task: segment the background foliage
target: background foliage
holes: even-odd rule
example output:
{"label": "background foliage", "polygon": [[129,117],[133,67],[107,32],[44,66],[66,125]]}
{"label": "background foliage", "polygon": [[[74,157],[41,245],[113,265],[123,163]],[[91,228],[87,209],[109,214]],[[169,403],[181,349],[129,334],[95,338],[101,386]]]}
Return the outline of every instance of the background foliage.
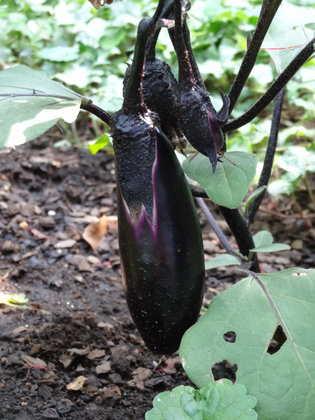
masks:
{"label": "background foliage", "polygon": [[[96,11],[87,0],[5,0],[0,3],[0,28],[2,36],[0,40],[0,69],[15,63],[25,64],[34,69],[42,70],[84,95],[92,98],[94,102],[108,111],[116,111],[120,107],[122,100],[122,79],[133,50],[137,25],[141,17],[152,15],[156,2],[149,0],[119,0]],[[210,93],[215,99],[219,97],[220,90],[227,92],[238,69],[246,48],[247,35],[254,30],[261,4],[261,0],[244,0],[236,2],[229,0],[194,0],[192,4],[189,21],[193,46],[200,69]],[[315,108],[313,93],[315,89],[315,83],[312,71],[315,61],[314,57],[298,73],[288,85],[287,95],[279,141],[279,152],[288,152],[292,146],[302,146],[309,150],[314,149],[314,124],[310,122],[314,115]],[[242,150],[262,155],[268,138],[271,106],[261,116],[246,126],[228,135],[228,150]],[[251,105],[272,81],[276,74],[275,68],[269,56],[265,51],[261,51],[256,65],[233,114],[234,118]],[[176,58],[166,32],[162,31],[158,46],[159,56],[168,62],[177,75]],[[287,177],[284,182],[272,191],[277,192],[291,193],[298,185],[303,186],[302,182],[298,183]],[[312,0],[291,0],[290,3],[300,6],[311,7]],[[289,172],[281,165],[281,174]]]}

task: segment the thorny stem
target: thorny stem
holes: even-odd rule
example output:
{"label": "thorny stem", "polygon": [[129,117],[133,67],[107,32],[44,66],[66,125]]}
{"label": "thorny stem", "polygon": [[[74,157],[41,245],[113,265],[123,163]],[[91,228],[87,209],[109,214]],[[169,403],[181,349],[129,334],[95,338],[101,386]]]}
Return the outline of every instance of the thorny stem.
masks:
{"label": "thorny stem", "polygon": [[163,20],[168,18],[173,8],[174,4],[174,0],[161,0],[152,19],[157,25],[155,32],[148,41],[147,49],[146,54],[146,60],[151,61],[155,60],[156,56],[155,51],[157,40],[159,36],[161,28],[163,25]]}
{"label": "thorny stem", "polygon": [[188,54],[191,66],[193,71],[194,77],[198,85],[206,91],[206,87],[200,73],[197,63],[195,59],[193,50],[191,45],[190,34],[188,26],[186,21],[184,21],[182,30],[185,44]]}
{"label": "thorny stem", "polygon": [[229,113],[231,113],[251,72],[254,66],[263,41],[273,19],[282,1],[283,0],[264,0],[263,3],[256,29],[252,37],[238,73],[234,81],[228,96],[229,96],[230,102]]}
{"label": "thorny stem", "polygon": [[[191,62],[189,52],[185,43],[183,32],[183,18],[182,7],[186,7],[187,3],[180,0],[175,0],[174,3],[175,30],[175,50],[177,55],[179,71],[179,84],[188,87],[194,88],[196,84],[196,81]],[[184,6],[181,4],[184,3]]]}
{"label": "thorny stem", "polygon": [[141,112],[146,111],[146,107],[143,101],[142,82],[143,72],[144,72],[146,48],[149,43],[149,39],[153,36],[158,27],[157,22],[164,13],[169,13],[172,2],[172,0],[159,0],[157,8],[152,18],[145,18],[141,20],[138,26],[137,37],[131,69],[126,88],[124,101],[122,107],[130,111],[139,111]]}
{"label": "thorny stem", "polygon": [[[253,239],[250,231],[245,220],[241,215],[237,209],[231,209],[221,206],[219,206],[221,212],[223,216],[235,238],[239,248],[241,254],[245,256],[249,256],[251,249],[255,247]],[[256,272],[260,272],[259,263],[258,258],[255,252],[251,261],[251,270]]]}
{"label": "thorny stem", "polygon": [[[144,67],[144,60],[146,47],[148,39],[154,32],[155,23],[151,20],[153,19],[145,18],[140,21],[138,26],[137,37],[131,69],[126,88],[124,101],[123,104],[123,108],[130,111],[141,112],[145,107],[143,102],[141,85],[142,87],[142,79]],[[161,2],[160,0],[159,6]]]}
{"label": "thorny stem", "polygon": [[221,127],[224,132],[230,131],[242,127],[248,123],[258,115],[276,96],[285,86],[287,82],[291,79],[304,63],[311,57],[314,52],[314,46],[315,38],[313,38],[300,52],[291,62],[286,68],[277,78],[262,97],[250,108],[243,114],[239,117],[227,123]]}
{"label": "thorny stem", "polygon": [[[267,186],[270,178],[273,165],[274,155],[275,155],[278,137],[283,102],[285,93],[284,87],[277,96],[276,98],[272,120],[270,133],[263,167],[258,184],[258,188],[262,186]],[[248,224],[252,223],[260,205],[264,197],[266,189],[250,204],[249,209]]]}
{"label": "thorny stem", "polygon": [[111,118],[110,114],[106,112],[106,111],[94,104],[89,100],[83,100],[80,106],[80,108],[91,113],[99,118],[103,121],[109,126],[111,126]]}
{"label": "thorny stem", "polygon": [[237,254],[233,248],[228,241],[225,235],[219,226],[209,210],[203,198],[198,197],[196,200],[204,214],[207,220],[223,246],[229,254],[233,255]]}

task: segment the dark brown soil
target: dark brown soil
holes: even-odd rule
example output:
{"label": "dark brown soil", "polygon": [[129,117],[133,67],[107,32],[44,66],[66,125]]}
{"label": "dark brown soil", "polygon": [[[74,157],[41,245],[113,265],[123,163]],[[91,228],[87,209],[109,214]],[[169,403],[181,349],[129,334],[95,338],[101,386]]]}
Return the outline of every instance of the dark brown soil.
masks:
{"label": "dark brown soil", "polygon": [[[152,400],[157,393],[181,384],[191,384],[180,364],[176,354],[161,357],[153,354],[146,348],[128,312],[121,283],[116,224],[112,222],[97,251],[81,238],[84,229],[89,223],[96,222],[101,215],[116,216],[115,199],[114,166],[112,157],[102,152],[92,157],[88,151],[77,148],[53,148],[50,143],[37,141],[14,150],[3,150],[0,154],[0,230],[1,234],[0,253],[0,293],[24,293],[28,300],[27,304],[19,306],[0,305],[0,419],[20,420],[51,419],[143,419],[146,411],[152,407]],[[295,244],[293,251],[266,256],[260,261],[263,271],[277,270],[293,266],[314,267],[314,251],[311,247],[314,237],[309,214],[315,211],[307,207],[302,215],[288,203],[265,203],[254,229],[269,228],[275,235],[276,239]],[[213,296],[234,283],[240,276],[235,274],[234,268],[224,268],[208,273],[204,306],[208,305]],[[223,251],[204,219],[202,220],[206,259]]]}

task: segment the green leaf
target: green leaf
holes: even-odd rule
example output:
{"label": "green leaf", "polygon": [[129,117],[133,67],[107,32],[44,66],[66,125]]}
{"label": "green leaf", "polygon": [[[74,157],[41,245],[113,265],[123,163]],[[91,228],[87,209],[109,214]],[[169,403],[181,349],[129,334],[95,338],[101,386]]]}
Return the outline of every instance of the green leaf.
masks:
{"label": "green leaf", "polygon": [[272,234],[268,231],[259,231],[259,232],[254,235],[253,234],[253,239],[255,246],[255,248],[258,248],[264,246],[268,246],[272,244],[273,240]]}
{"label": "green leaf", "polygon": [[286,244],[278,243],[273,243],[273,238],[270,232],[266,231],[260,231],[253,236],[254,243],[256,248],[250,249],[251,252],[264,253],[279,251],[288,250],[290,249],[290,246]]}
{"label": "green leaf", "polygon": [[65,62],[77,60],[79,56],[79,47],[80,46],[77,45],[70,47],[63,46],[65,47],[59,46],[48,48],[44,48],[37,53],[38,56],[44,59],[54,61],[63,61]]}
{"label": "green leaf", "polygon": [[25,66],[20,65],[6,69],[0,72],[0,123],[1,127],[0,138],[0,147],[10,147],[18,145],[35,138],[47,130],[57,122],[62,117],[66,122],[71,123],[75,120],[80,110],[81,96],[57,82],[51,80],[48,76],[41,72],[35,71]]}
{"label": "green leaf", "polygon": [[315,23],[315,12],[314,8],[300,7],[283,1],[278,10],[273,20],[267,33],[262,46],[271,56],[279,73],[283,71],[285,68],[301,50],[314,36],[314,32],[306,27],[306,24]]}
{"label": "green leaf", "polygon": [[213,172],[209,160],[207,157],[199,153],[195,157],[191,156],[186,159],[183,163],[183,168],[186,174],[192,179],[200,184],[205,190],[212,201],[217,204],[229,208],[235,208],[239,206],[246,195],[251,182],[255,175],[257,163],[257,157],[253,154],[242,152],[229,152],[224,155],[233,162],[231,162],[223,157],[221,159],[222,161],[218,163],[215,174]]}
{"label": "green leaf", "polygon": [[266,185],[264,185],[260,187],[253,191],[247,199],[244,205],[244,206],[245,211],[248,207],[255,199],[256,198],[262,194],[266,189],[267,188]]}
{"label": "green leaf", "polygon": [[215,257],[205,262],[205,269],[207,270],[212,269],[218,267],[232,265],[239,265],[241,264],[240,260],[236,257],[232,255],[228,254],[223,254]]}
{"label": "green leaf", "polygon": [[93,143],[89,143],[88,146],[90,151],[92,155],[96,154],[97,152],[105,147],[110,143],[110,139],[108,135],[105,132],[98,140]]}
{"label": "green leaf", "polygon": [[[215,297],[212,301],[206,314],[201,317],[198,322],[185,333],[180,346],[180,357],[184,368],[189,377],[199,388],[213,381],[212,366],[225,360],[237,367],[236,382],[245,385],[249,394],[254,395],[258,402],[256,408],[260,420],[282,420],[313,419],[315,411],[315,295],[315,270],[297,269],[268,274],[260,274],[259,278],[268,290],[286,326],[284,328],[260,285],[250,277],[246,278]],[[269,347],[280,324],[286,340],[275,353],[268,352]],[[235,335],[235,342],[225,341],[225,334],[232,331]]]}
{"label": "green leaf", "polygon": [[293,193],[295,189],[295,183],[286,178],[282,178],[271,183],[268,187],[268,192],[272,195],[277,196],[281,194],[285,194],[289,195]]}
{"label": "green leaf", "polygon": [[252,420],[257,419],[257,414],[253,409],[257,402],[256,398],[250,395],[247,395],[245,386],[239,384],[233,385],[231,381],[225,379],[220,383],[216,382],[210,383],[200,390],[197,390],[189,386],[179,386],[175,388],[170,392],[164,392],[157,395],[154,399],[153,404],[154,408],[146,413],[145,420],[197,420],[201,419],[212,420],[226,419],[233,420]]}
{"label": "green leaf", "polygon": [[15,305],[23,305],[28,303],[28,299],[26,297],[24,293],[16,294],[9,294],[1,292],[0,293],[0,304],[5,304],[10,306]]}
{"label": "green leaf", "polygon": [[280,243],[273,243],[268,246],[256,247],[250,250],[251,252],[264,253],[274,252],[279,251],[290,250],[290,246],[286,244]]}
{"label": "green leaf", "polygon": [[297,178],[305,176],[307,171],[311,172],[315,172],[315,152],[312,150],[307,150],[303,147],[297,146],[290,146],[277,161],[277,165],[281,168],[288,172],[292,181],[296,180]]}

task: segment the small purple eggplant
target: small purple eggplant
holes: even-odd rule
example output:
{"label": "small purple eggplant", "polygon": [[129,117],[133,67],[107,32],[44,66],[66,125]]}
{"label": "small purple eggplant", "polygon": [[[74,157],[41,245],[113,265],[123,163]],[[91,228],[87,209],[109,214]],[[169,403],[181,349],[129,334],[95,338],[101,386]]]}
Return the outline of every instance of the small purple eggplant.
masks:
{"label": "small purple eggplant", "polygon": [[175,0],[175,32],[171,29],[170,34],[175,46],[179,68],[180,111],[180,119],[181,127],[188,140],[195,149],[208,157],[212,166],[213,172],[215,172],[217,163],[217,153],[223,149],[225,145],[225,139],[220,127],[227,120],[228,116],[229,100],[227,96],[222,94],[223,104],[222,109],[218,112],[214,109],[201,76],[191,48],[189,32],[185,19],[183,19],[182,4],[185,8],[185,1]]}
{"label": "small purple eggplant", "polygon": [[203,295],[204,283],[204,261],[201,231],[193,199],[188,185],[170,142],[158,128],[143,100],[142,84],[146,41],[152,30],[152,21],[144,18],[139,25],[135,53],[122,109],[112,116],[112,133],[116,167],[118,224],[122,275],[128,306],[135,323],[146,344],[153,352],[165,354],[173,352],[178,349],[182,335],[198,318]]}

